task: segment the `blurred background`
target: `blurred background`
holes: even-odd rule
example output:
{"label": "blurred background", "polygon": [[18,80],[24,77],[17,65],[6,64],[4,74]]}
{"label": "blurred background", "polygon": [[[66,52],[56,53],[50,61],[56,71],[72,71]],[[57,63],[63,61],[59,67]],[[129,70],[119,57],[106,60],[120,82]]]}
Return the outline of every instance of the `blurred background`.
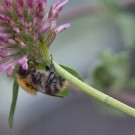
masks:
{"label": "blurred background", "polygon": [[[135,64],[134,60],[135,54],[135,0],[69,0],[69,2],[61,13],[58,24],[70,22],[71,26],[68,30],[57,36],[50,49],[50,52],[53,56],[54,60],[61,64],[72,68],[79,72],[87,83],[100,90],[116,98],[133,107],[135,107]],[[133,135],[135,132],[134,123],[135,125],[135,119],[95,99],[81,92],[70,84],[68,87],[71,93],[63,99],[49,96],[38,93],[36,96],[32,96],[20,88],[14,119],[14,126],[11,131],[8,125],[8,118],[12,96],[12,87],[13,81],[11,78],[7,78],[5,73],[0,73],[1,80],[0,83],[1,90],[0,103],[0,135],[38,135],[36,134],[45,135],[53,135],[51,134],[60,135],[88,135],[92,134],[97,135],[128,135],[126,134]],[[48,2],[50,6],[56,0],[50,0]]]}

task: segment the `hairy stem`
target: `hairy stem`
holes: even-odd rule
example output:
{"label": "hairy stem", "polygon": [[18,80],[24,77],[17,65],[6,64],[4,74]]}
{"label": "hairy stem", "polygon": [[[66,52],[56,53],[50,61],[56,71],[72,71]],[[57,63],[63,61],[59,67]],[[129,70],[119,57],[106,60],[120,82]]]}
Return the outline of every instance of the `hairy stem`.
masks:
{"label": "hairy stem", "polygon": [[55,62],[54,61],[55,67],[55,69],[59,75],[60,75],[72,84],[78,88],[82,91],[89,95],[98,99],[122,111],[130,115],[131,116],[135,117],[135,109],[115,99],[99,91],[83,82],[78,79],[65,70]]}

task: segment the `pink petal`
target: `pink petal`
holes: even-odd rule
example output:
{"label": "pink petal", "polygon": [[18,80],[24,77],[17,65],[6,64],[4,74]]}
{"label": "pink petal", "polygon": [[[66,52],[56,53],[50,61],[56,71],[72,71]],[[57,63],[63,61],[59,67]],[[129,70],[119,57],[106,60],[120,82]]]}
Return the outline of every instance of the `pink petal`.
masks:
{"label": "pink petal", "polygon": [[25,70],[29,69],[28,68],[28,63],[23,63],[22,68]]}
{"label": "pink petal", "polygon": [[14,34],[18,35],[20,32],[19,28],[15,27],[13,29]]}
{"label": "pink petal", "polygon": [[56,6],[57,7],[53,9],[53,13],[54,15],[52,16],[56,17],[58,16],[58,15],[66,4],[68,3],[68,0],[64,0],[64,1]]}
{"label": "pink petal", "polygon": [[11,60],[8,60],[1,64],[0,68],[0,72],[6,70],[15,64],[15,60],[13,59],[9,59]]}
{"label": "pink petal", "polygon": [[15,23],[13,21],[10,17],[4,15],[0,15],[0,21],[2,21],[8,24],[12,27],[15,27]]}
{"label": "pink petal", "polygon": [[3,42],[11,45],[16,44],[15,40],[5,37],[0,36],[0,42]]}
{"label": "pink petal", "polygon": [[57,0],[53,5],[52,8],[54,9],[60,4],[61,0]]}
{"label": "pink petal", "polygon": [[3,3],[3,7],[4,5],[5,9],[11,13],[13,13],[12,2],[12,0],[4,0]]}
{"label": "pink petal", "polygon": [[14,72],[15,66],[11,66],[11,67],[7,69],[7,75],[8,77],[12,76],[13,72]]}
{"label": "pink petal", "polygon": [[28,9],[28,14],[30,15],[34,12],[37,2],[37,0],[26,0],[26,4]]}
{"label": "pink petal", "polygon": [[47,32],[50,27],[50,25],[51,24],[47,23],[43,25],[39,32],[40,35],[45,34],[43,33]]}
{"label": "pink petal", "polygon": [[0,4],[0,13],[5,13],[6,11],[2,4]]}
{"label": "pink petal", "polygon": [[45,10],[47,3],[47,1],[45,0],[38,0],[37,3],[37,5],[35,11],[34,22],[34,26],[35,28],[38,24],[42,24],[38,22],[41,22],[43,19],[45,14]]}
{"label": "pink petal", "polygon": [[1,26],[0,27],[0,32],[5,32],[7,29],[7,27]]}
{"label": "pink petal", "polygon": [[24,7],[24,1],[22,0],[14,0],[14,1],[17,6],[17,7],[22,8]]}
{"label": "pink petal", "polygon": [[18,64],[21,64],[23,69],[26,70],[28,69],[28,60],[26,56],[23,57],[18,60]]}
{"label": "pink petal", "polygon": [[68,28],[70,27],[70,23],[66,23],[68,24],[64,24],[57,28],[56,32],[57,34],[62,32]]}

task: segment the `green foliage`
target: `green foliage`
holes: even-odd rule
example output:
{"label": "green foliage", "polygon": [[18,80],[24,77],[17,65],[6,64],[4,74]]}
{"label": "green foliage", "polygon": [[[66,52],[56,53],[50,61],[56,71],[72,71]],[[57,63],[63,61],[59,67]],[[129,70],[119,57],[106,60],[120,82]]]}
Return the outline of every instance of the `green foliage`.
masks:
{"label": "green foliage", "polygon": [[79,73],[73,69],[70,68],[63,65],[60,65],[60,66],[73,75],[80,80],[83,81],[83,79]]}
{"label": "green foliage", "polygon": [[112,89],[119,90],[123,89],[127,80],[128,72],[128,55],[125,53],[115,54],[110,52],[106,52],[99,55],[101,61],[100,62],[95,68],[92,74],[92,84],[97,88],[104,90]]}
{"label": "green foliage", "polygon": [[13,90],[12,97],[12,101],[10,110],[9,119],[9,127],[12,128],[13,126],[13,122],[15,110],[17,101],[18,94],[19,86],[16,79],[15,78],[13,85]]}
{"label": "green foliage", "polygon": [[[122,91],[135,89],[135,78],[130,78],[129,74],[130,70],[130,65],[128,57],[129,57],[128,53],[120,53],[116,54],[111,52],[105,52],[99,55],[100,62],[94,69],[92,73],[92,77],[91,78],[92,84],[94,87],[99,89],[105,92],[106,93],[109,91]],[[94,101],[95,104],[103,113],[108,114],[112,116],[123,116],[123,113],[105,104],[99,103],[101,102]],[[118,93],[119,95],[119,92],[115,92]]]}
{"label": "green foliage", "polygon": [[118,0],[100,0],[99,2],[105,6],[107,9],[108,7],[108,10],[116,12],[122,10],[122,6],[120,5],[120,1]]}
{"label": "green foliage", "polygon": [[95,86],[98,87],[103,88],[101,89],[106,89],[110,88],[113,83],[114,83],[115,79],[114,75],[112,74],[106,66],[102,65],[101,65],[97,67],[96,68],[94,72],[93,71],[93,76],[92,80]]}
{"label": "green foliage", "polygon": [[121,35],[125,44],[126,47],[134,47],[135,45],[135,16],[131,15],[133,14],[125,13],[120,13],[119,15],[118,13],[116,20],[117,18],[117,23],[120,29]]}
{"label": "green foliage", "polygon": [[69,95],[69,90],[70,89],[66,88],[60,93],[61,96],[65,96]]}
{"label": "green foliage", "polygon": [[133,13],[128,11],[128,8],[122,3],[125,3],[121,0],[122,1],[114,0],[101,0],[100,2],[102,6],[103,4],[106,12],[106,14],[109,19],[113,19],[111,21],[115,23],[120,32],[122,38],[124,42],[126,47],[134,47],[135,45],[135,17]]}
{"label": "green foliage", "polygon": [[43,62],[45,63],[38,62],[35,62],[35,63],[31,61],[29,63],[29,67],[31,68],[36,66],[38,69],[45,69],[45,68],[47,64],[48,63]]}

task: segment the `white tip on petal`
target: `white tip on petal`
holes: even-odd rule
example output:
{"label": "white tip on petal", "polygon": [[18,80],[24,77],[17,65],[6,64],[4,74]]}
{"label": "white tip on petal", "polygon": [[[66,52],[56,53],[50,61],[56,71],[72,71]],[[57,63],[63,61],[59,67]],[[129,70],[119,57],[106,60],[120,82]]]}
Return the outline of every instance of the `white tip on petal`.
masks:
{"label": "white tip on petal", "polygon": [[58,34],[62,32],[68,28],[70,27],[70,23],[66,23],[68,24],[64,24],[57,28],[56,33]]}

